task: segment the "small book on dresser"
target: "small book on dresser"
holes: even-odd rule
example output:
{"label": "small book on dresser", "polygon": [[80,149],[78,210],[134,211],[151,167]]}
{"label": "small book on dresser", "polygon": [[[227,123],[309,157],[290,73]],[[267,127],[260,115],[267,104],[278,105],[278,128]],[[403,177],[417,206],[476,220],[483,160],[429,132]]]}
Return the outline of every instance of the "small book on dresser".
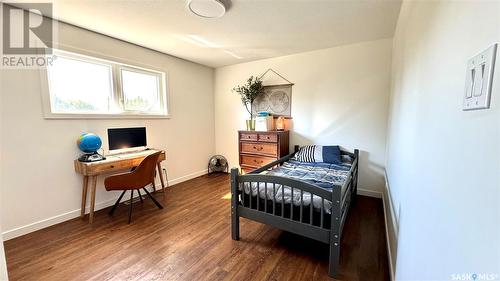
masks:
{"label": "small book on dresser", "polygon": [[242,170],[246,173],[263,166],[289,154],[289,131],[238,131],[239,139],[239,163]]}

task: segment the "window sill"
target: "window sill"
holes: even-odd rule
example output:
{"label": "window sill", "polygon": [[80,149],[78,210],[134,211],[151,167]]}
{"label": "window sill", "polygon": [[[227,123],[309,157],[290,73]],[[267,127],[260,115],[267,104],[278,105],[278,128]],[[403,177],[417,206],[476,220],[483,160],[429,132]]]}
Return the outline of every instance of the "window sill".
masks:
{"label": "window sill", "polygon": [[82,114],[60,113],[44,113],[44,119],[84,119],[170,119],[172,115],[156,114]]}

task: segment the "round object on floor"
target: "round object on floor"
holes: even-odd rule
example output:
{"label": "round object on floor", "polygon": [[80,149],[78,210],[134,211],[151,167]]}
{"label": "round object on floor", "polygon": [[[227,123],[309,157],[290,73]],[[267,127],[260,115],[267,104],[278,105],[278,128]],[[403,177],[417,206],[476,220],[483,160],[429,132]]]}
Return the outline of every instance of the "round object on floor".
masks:
{"label": "round object on floor", "polygon": [[215,155],[210,158],[208,165],[208,173],[217,172],[223,172],[228,173],[229,169],[228,166],[228,162],[226,158],[224,156],[220,155]]}

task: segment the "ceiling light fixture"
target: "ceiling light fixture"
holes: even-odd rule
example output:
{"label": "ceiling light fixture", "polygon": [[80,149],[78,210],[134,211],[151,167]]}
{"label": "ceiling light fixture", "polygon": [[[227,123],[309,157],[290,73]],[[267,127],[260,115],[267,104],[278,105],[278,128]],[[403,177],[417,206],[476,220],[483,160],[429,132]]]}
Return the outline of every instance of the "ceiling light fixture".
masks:
{"label": "ceiling light fixture", "polygon": [[226,7],[221,1],[217,0],[189,0],[187,5],[189,10],[194,14],[200,17],[207,18],[218,18],[224,15],[226,11]]}

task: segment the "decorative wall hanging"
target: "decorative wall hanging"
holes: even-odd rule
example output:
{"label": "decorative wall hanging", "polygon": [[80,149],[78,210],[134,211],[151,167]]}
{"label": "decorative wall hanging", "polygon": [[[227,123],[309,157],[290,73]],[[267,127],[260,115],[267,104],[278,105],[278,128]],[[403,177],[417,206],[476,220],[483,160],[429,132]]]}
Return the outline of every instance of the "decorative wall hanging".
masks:
{"label": "decorative wall hanging", "polygon": [[[264,89],[264,93],[255,99],[253,106],[254,113],[265,111],[277,116],[291,117],[292,86],[295,85],[272,69],[269,69],[259,77],[263,81]],[[269,76],[274,73],[275,78],[269,77],[265,79],[266,75]]]}

